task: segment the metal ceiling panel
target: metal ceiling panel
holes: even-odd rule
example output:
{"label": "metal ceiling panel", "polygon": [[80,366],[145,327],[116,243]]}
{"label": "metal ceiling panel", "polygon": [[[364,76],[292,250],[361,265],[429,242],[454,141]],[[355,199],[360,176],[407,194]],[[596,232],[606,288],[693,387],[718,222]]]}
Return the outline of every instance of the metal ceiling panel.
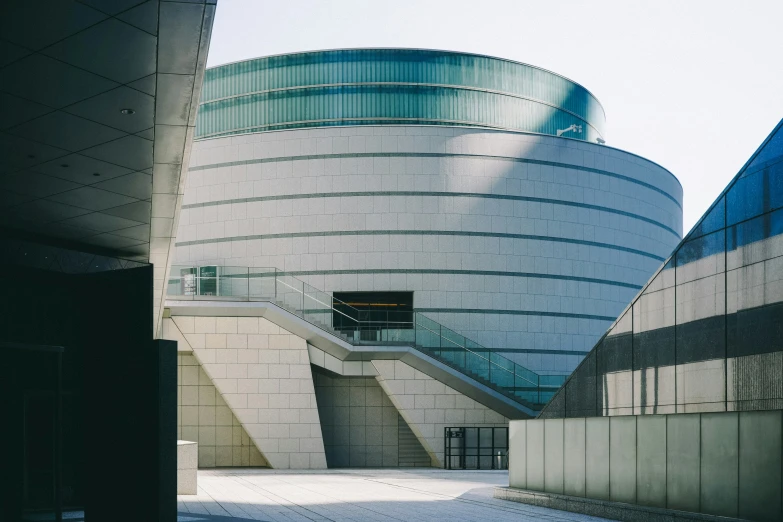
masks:
{"label": "metal ceiling panel", "polygon": [[47,199],[95,211],[103,210],[132,203],[136,201],[136,199],[116,193],[98,189],[91,186],[84,186],[79,188],[51,196]]}
{"label": "metal ceiling panel", "polygon": [[131,169],[78,154],[71,154],[30,168],[36,172],[72,181],[84,185],[94,184],[131,173]]}
{"label": "metal ceiling panel", "polygon": [[119,85],[115,82],[41,54],[32,54],[6,66],[0,70],[0,90],[24,98],[55,108],[60,108],[109,90]]}
{"label": "metal ceiling panel", "polygon": [[93,187],[112,192],[143,200],[151,198],[152,192],[152,176],[141,172],[137,172],[102,182],[92,185]]}
{"label": "metal ceiling panel", "polygon": [[52,111],[52,108],[47,106],[12,95],[8,93],[0,92],[0,129],[6,129],[38,117]]}
{"label": "metal ceiling panel", "polygon": [[113,141],[82,151],[82,154],[109,162],[134,170],[141,170],[153,166],[152,155],[153,157],[152,141],[133,135],[129,135],[117,140]]}
{"label": "metal ceiling panel", "polygon": [[145,0],[82,0],[82,2],[94,8],[110,15],[118,15],[135,7],[145,2]]}
{"label": "metal ceiling panel", "polygon": [[39,50],[108,18],[106,14],[81,3],[70,0],[4,0],[4,6],[0,12],[0,33],[3,38],[30,50]]}
{"label": "metal ceiling panel", "polygon": [[132,220],[142,223],[149,224],[151,219],[151,202],[147,201],[140,201],[104,210],[104,213],[107,214]]}
{"label": "metal ceiling panel", "polygon": [[115,19],[108,19],[51,46],[41,51],[44,54],[92,72],[120,83],[130,82],[154,73],[156,69],[155,54],[157,39],[152,35],[128,24]]}
{"label": "metal ceiling panel", "polygon": [[79,184],[53,177],[44,175],[29,171],[23,171],[9,175],[3,176],[0,181],[3,187],[15,192],[41,198],[52,195],[79,188]]}
{"label": "metal ceiling panel", "polygon": [[159,7],[157,1],[151,0],[116,15],[116,18],[132,25],[153,35],[157,35],[158,25],[158,11]]}
{"label": "metal ceiling panel", "polygon": [[12,172],[23,169],[32,167],[40,163],[45,162],[67,155],[69,151],[39,143],[23,138],[3,133],[0,133],[0,173]]}
{"label": "metal ceiling panel", "polygon": [[3,67],[28,55],[33,52],[7,41],[0,40],[0,67]]}
{"label": "metal ceiling panel", "polygon": [[7,0],[0,2],[0,226],[66,241],[70,248],[100,251],[110,255],[154,263],[155,322],[158,326],[174,232],[178,218],[215,8],[215,1],[121,0]]}
{"label": "metal ceiling panel", "polygon": [[81,150],[123,137],[123,132],[61,111],[55,111],[34,120],[29,121],[7,131],[8,133],[29,139],[33,141],[71,151]]}
{"label": "metal ceiling panel", "polygon": [[[93,97],[65,108],[63,110],[71,114],[121,130],[127,133],[136,133],[153,127],[154,123],[155,98],[138,90],[122,86]],[[133,109],[133,114],[123,114],[124,109]]]}
{"label": "metal ceiling panel", "polygon": [[87,214],[66,220],[63,220],[62,223],[83,228],[92,230],[96,232],[110,232],[121,229],[137,226],[141,224],[138,222],[98,212]]}

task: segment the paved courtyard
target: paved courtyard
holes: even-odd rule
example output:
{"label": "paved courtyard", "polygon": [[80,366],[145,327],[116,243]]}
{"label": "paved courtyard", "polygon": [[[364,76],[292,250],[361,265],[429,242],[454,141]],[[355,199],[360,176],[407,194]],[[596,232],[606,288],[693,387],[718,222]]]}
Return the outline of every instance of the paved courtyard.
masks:
{"label": "paved courtyard", "polygon": [[603,519],[494,499],[492,495],[494,487],[508,485],[508,473],[498,471],[384,470],[279,471],[256,469],[199,470],[198,481],[198,495],[178,496],[178,522],[298,521],[458,521],[489,521],[493,522],[546,520],[553,521],[583,521]]}

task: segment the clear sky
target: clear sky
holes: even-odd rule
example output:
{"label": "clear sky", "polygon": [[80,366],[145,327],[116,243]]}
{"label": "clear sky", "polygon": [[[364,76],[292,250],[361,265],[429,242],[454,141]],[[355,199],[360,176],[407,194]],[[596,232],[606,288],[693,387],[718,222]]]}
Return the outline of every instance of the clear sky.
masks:
{"label": "clear sky", "polygon": [[607,114],[606,144],[638,154],[663,165],[680,179],[685,192],[684,231],[688,231],[783,116],[783,0],[595,0],[591,1],[557,0],[219,0],[208,62],[209,66],[260,56],[307,50],[365,47],[406,47],[454,50],[491,55],[528,63],[562,74],[588,88],[602,103]]}

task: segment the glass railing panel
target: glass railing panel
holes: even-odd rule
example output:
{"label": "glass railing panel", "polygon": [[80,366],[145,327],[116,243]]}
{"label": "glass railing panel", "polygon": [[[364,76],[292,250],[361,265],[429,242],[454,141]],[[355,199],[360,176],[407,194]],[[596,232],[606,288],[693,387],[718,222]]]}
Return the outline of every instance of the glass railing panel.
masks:
{"label": "glass railing panel", "polygon": [[492,364],[508,372],[513,375],[516,366],[514,362],[496,352],[490,350],[477,345],[479,349],[484,351]]}
{"label": "glass railing panel", "polygon": [[315,288],[303,282],[303,318],[309,322],[321,327],[331,329],[333,320],[332,296]]}
{"label": "glass railing panel", "polygon": [[490,364],[488,359],[482,355],[475,352],[465,351],[465,367],[466,371],[472,374],[476,377],[484,381],[490,381]]}
{"label": "glass railing panel", "polygon": [[413,313],[410,311],[402,311],[390,310],[385,313],[385,323],[382,327],[380,333],[380,339],[382,342],[395,343],[410,343],[415,341],[415,331],[413,323]]}
{"label": "glass railing panel", "polygon": [[195,284],[195,269],[191,267],[176,266],[172,266],[170,272],[167,284],[167,295],[176,297],[178,299],[192,299],[195,294],[196,289]]}
{"label": "glass railing panel", "polygon": [[534,372],[522,366],[515,364],[514,367],[514,371],[516,378],[517,386],[538,386],[538,380],[539,376]]}
{"label": "glass railing panel", "polygon": [[472,341],[426,316],[411,311],[389,310],[385,313],[362,311],[337,300],[330,294],[317,289],[296,278],[274,268],[260,268],[174,265],[171,270],[167,285],[167,295],[177,299],[197,299],[268,300],[283,306],[316,326],[338,333],[354,344],[391,343],[408,344],[477,379],[504,394],[535,407],[546,403],[562,384],[567,376],[561,375],[540,376],[503,355]]}
{"label": "glass railing panel", "polygon": [[507,393],[511,393],[512,389],[515,385],[515,375],[513,369],[514,363],[504,357],[499,357],[493,352],[485,351],[484,354],[489,356],[490,366],[490,372],[489,379],[491,383],[507,391]]}
{"label": "glass railing panel", "polygon": [[440,355],[442,359],[451,365],[465,371],[465,350],[463,345],[461,336],[451,335],[454,333],[441,325],[439,329],[439,343]]}
{"label": "glass railing panel", "polygon": [[237,267],[226,266],[222,267],[217,267],[217,285],[215,288],[215,295],[219,297],[228,297],[240,300],[247,300],[249,296],[248,277],[249,268],[245,267]]}
{"label": "glass railing panel", "polygon": [[304,306],[304,283],[296,278],[281,272],[275,279],[275,301],[291,311],[297,315],[302,315],[302,310]]}
{"label": "glass railing panel", "polygon": [[275,282],[277,269],[273,268],[269,268],[251,267],[248,272],[248,290],[249,300],[259,301],[274,300],[276,283]]}
{"label": "glass railing panel", "polygon": [[415,333],[415,339],[416,347],[428,353],[440,356],[441,352],[441,338],[440,333],[441,325],[427,317],[418,313],[414,313]]}
{"label": "glass railing panel", "polygon": [[565,375],[538,375],[539,385],[543,387],[552,387],[557,388],[561,387],[565,380],[569,376]]}
{"label": "glass railing panel", "polygon": [[351,343],[356,344],[360,343],[362,336],[359,318],[360,313],[356,308],[330,295],[332,306],[332,318],[331,323],[334,330],[348,339]]}

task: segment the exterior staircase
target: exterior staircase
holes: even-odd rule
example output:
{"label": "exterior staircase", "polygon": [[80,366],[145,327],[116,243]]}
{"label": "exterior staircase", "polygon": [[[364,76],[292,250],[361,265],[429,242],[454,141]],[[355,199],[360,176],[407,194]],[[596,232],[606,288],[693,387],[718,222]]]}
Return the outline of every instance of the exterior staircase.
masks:
{"label": "exterior staircase", "polygon": [[298,279],[274,268],[263,268],[210,266],[206,267],[173,266],[168,283],[167,294],[170,299],[184,300],[239,301],[262,301],[272,303],[348,344],[355,346],[380,345],[399,345],[412,347],[531,410],[539,411],[560,387],[566,376],[556,375],[540,375],[463,336],[422,314],[414,311],[398,317],[388,316],[386,320],[363,321],[359,311]]}

